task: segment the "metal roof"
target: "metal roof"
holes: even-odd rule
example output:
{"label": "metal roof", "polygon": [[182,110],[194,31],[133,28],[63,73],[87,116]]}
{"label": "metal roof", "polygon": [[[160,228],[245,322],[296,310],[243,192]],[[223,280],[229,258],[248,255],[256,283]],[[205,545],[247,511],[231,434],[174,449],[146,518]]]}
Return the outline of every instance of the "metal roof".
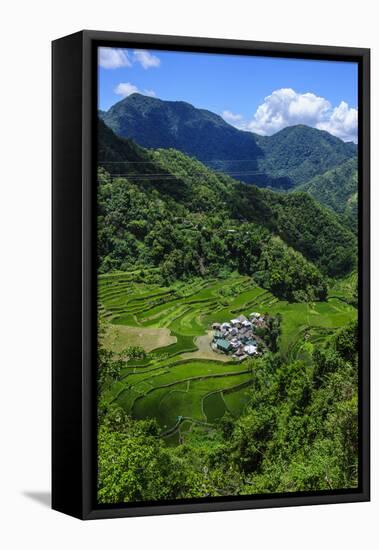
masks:
{"label": "metal roof", "polygon": [[216,341],[216,345],[221,348],[227,350],[229,350],[231,347],[231,345],[229,341],[224,339],[220,339]]}

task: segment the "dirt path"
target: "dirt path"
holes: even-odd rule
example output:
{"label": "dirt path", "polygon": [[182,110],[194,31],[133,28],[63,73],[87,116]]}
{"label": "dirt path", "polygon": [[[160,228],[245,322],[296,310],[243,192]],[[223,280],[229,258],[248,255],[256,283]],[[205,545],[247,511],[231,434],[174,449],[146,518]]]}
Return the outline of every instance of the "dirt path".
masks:
{"label": "dirt path", "polygon": [[155,328],[133,327],[121,325],[115,325],[109,324],[103,339],[103,343],[106,348],[116,353],[120,352],[129,346],[141,346],[147,353],[154,349],[176,343],[177,340],[175,336],[171,335],[170,329],[166,328]]}
{"label": "dirt path", "polygon": [[232,360],[231,356],[222,353],[218,353],[212,350],[210,346],[212,341],[213,331],[209,330],[206,335],[196,337],[194,341],[196,346],[198,347],[198,351],[192,352],[188,352],[181,355],[183,359],[208,359],[215,360],[223,362],[229,362]]}

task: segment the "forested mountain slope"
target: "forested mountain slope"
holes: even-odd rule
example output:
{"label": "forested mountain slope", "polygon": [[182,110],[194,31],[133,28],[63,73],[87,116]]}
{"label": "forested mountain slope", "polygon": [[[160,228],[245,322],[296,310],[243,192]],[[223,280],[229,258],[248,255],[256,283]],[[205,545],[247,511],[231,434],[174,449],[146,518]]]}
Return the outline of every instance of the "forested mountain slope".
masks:
{"label": "forested mountain slope", "polygon": [[320,130],[304,125],[296,125],[284,129],[271,136],[256,136],[256,142],[264,153],[260,166],[267,172],[278,177],[289,177],[295,186],[303,183],[315,175],[320,174],[332,167],[340,165],[345,160],[353,157],[356,153],[356,146],[352,143],[346,143],[325,131]]}
{"label": "forested mountain slope", "polygon": [[[99,121],[99,162],[105,169],[99,169],[99,262],[101,271],[139,267],[160,267],[162,275],[168,280],[194,275],[217,276],[228,270],[234,270],[254,276],[259,283],[282,297],[299,300],[309,298],[320,299],[326,296],[326,276],[338,276],[349,272],[355,266],[356,252],[356,240],[353,234],[340,224],[337,217],[304,193],[282,194],[237,182],[229,177],[212,171],[198,161],[172,149],[144,150],[129,140],[120,139]],[[112,178],[107,172],[123,176]]]}
{"label": "forested mountain slope", "polygon": [[265,187],[288,189],[299,185],[354,156],[356,152],[356,146],[352,143],[346,143],[324,131],[301,125],[286,128],[271,136],[262,136],[235,128],[223,120],[219,115],[203,109],[198,109],[185,102],[179,101],[165,101],[135,93],[113,105],[107,112],[101,112],[100,116],[105,122],[118,136],[130,138],[143,147],[152,148],[173,148],[195,157],[214,170],[222,171],[239,180]]}
{"label": "forested mountain slope", "polygon": [[358,171],[357,158],[352,158],[341,165],[314,178],[297,189],[309,194],[319,202],[327,206],[335,212],[339,214],[343,220],[351,229],[356,230],[358,211]]}

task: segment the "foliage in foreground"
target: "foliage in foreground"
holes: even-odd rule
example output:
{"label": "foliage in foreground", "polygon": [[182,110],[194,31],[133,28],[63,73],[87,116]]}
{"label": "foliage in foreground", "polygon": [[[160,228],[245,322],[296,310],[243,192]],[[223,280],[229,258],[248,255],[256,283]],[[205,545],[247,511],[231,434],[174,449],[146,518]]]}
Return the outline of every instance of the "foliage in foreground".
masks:
{"label": "foliage in foreground", "polygon": [[[358,465],[357,344],[357,323],[339,331],[323,348],[313,350],[311,363],[298,360],[288,365],[277,355],[270,355],[252,364],[253,378],[249,404],[239,420],[225,415],[219,424],[209,431],[195,429],[178,447],[167,447],[160,435],[156,420],[134,420],[126,416],[123,410],[106,404],[99,395],[98,458],[99,462],[98,497],[100,503],[109,503],[229,495],[323,490],[357,487]],[[103,368],[117,376],[117,370],[105,365],[113,360],[103,355]]]}

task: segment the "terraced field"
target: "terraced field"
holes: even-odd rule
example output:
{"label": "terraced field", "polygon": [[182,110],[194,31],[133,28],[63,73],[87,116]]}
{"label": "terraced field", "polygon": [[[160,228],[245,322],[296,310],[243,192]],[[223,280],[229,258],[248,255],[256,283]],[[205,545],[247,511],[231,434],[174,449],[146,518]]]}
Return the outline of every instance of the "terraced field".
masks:
{"label": "terraced field", "polygon": [[270,292],[253,285],[248,277],[236,275],[224,280],[195,280],[190,283],[176,283],[171,288],[138,282],[138,273],[118,273],[99,277],[99,298],[100,316],[108,328],[102,344],[117,353],[128,346],[138,343],[148,352],[147,359],[127,361],[120,381],[114,383],[107,393],[109,401],[114,401],[136,418],[156,417],[168,444],[175,444],[196,424],[209,431],[227,411],[237,418],[246,405],[254,360],[236,362],[214,352],[203,343],[212,323],[226,321],[240,314],[248,314],[252,311],[282,314],[282,334],[280,338],[280,352],[289,360],[301,358],[306,360],[313,347],[332,334],[335,329],[346,324],[356,316],[356,309],[344,300],[341,284],[326,302],[288,304],[277,300]]}

